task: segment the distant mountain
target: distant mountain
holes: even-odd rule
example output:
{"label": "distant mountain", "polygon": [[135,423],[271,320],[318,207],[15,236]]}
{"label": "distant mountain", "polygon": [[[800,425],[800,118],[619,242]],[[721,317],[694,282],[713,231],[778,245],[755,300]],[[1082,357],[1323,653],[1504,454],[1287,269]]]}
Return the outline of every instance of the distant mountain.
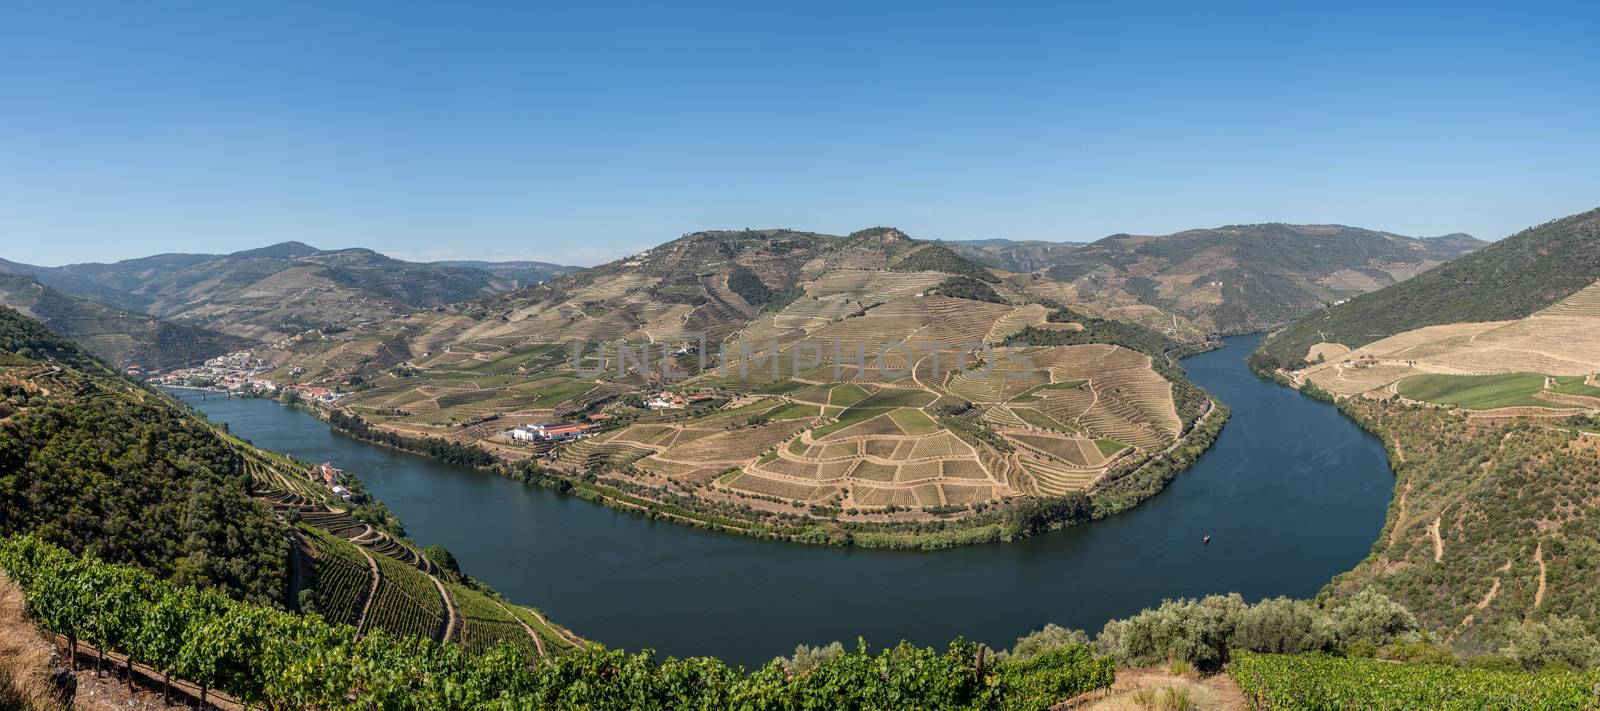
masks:
{"label": "distant mountain", "polygon": [[959,254],[987,266],[1014,272],[1031,272],[1046,268],[1065,255],[1084,246],[1083,242],[1020,241],[1005,239],[947,241],[941,242]]}
{"label": "distant mountain", "polygon": [[287,241],[265,247],[239,251],[226,255],[236,259],[295,259],[316,254],[321,251],[314,247],[298,241]]}
{"label": "distant mountain", "polygon": [[[1269,368],[1294,366],[1316,343],[1327,342],[1355,348],[1398,333],[1426,326],[1451,323],[1501,321],[1524,318],[1600,280],[1600,208],[1533,227],[1403,283],[1316,312],[1291,324],[1265,341],[1256,358],[1259,365]],[[1438,238],[1461,243],[1460,235]]]}
{"label": "distant mountain", "polygon": [[168,322],[154,317],[98,303],[88,299],[66,295],[42,284],[30,276],[0,273],[0,303],[38,320],[78,343],[104,361],[120,367],[131,365],[158,370],[197,363],[218,355],[254,345],[259,342],[196,327]]}
{"label": "distant mountain", "polygon": [[1322,306],[1397,283],[1487,244],[1461,233],[1429,240],[1340,225],[1294,225],[1274,223],[1190,230],[1164,236],[1114,235],[1069,251],[1044,272],[1052,279],[1072,284],[1081,299],[1088,302],[1143,303],[1192,322],[1202,330],[1213,333],[1241,333],[1274,328]]}
{"label": "distant mountain", "polygon": [[498,261],[451,260],[432,262],[432,264],[444,267],[475,269],[486,271],[502,279],[513,281],[513,286],[523,286],[581,270],[583,268],[536,261]]}
{"label": "distant mountain", "polygon": [[165,254],[113,263],[84,263],[51,268],[3,262],[0,271],[29,276],[56,290],[125,309],[252,339],[271,341],[314,328],[342,328],[514,289],[533,281],[528,275],[562,267],[496,270],[401,261],[367,249],[321,250],[299,242],[287,242],[225,255]]}

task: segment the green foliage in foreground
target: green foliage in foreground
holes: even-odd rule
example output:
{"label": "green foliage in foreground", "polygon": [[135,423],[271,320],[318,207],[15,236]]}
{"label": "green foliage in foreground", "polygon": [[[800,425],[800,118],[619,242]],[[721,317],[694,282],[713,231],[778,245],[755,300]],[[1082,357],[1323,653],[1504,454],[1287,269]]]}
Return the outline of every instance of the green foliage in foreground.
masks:
{"label": "green foliage in foreground", "polygon": [[1440,711],[1462,709],[1592,709],[1600,706],[1596,688],[1600,683],[1600,673],[1552,672],[1537,673],[1463,668],[1426,664],[1397,664],[1375,660],[1342,658],[1320,655],[1275,655],[1236,651],[1227,669],[1258,709],[1273,710],[1365,709],[1369,710],[1430,709]]}
{"label": "green foliage in foreground", "polygon": [[135,567],[82,558],[28,536],[0,541],[0,565],[25,592],[30,618],[43,628],[114,651],[250,703],[281,709],[640,709],[1037,709],[1113,683],[1114,664],[1081,645],[1053,647],[1040,653],[980,664],[978,645],[957,639],[945,651],[903,644],[874,654],[860,641],[854,651],[829,650],[807,661],[808,669],[795,674],[778,659],[750,673],[709,657],[656,661],[649,651],[631,655],[594,646],[529,668],[509,642],[475,657],[456,645],[375,633],[357,640],[354,628],[228,599],[219,593],[175,586]]}
{"label": "green foliage in foreground", "polygon": [[[118,562],[137,563],[184,584],[220,588],[232,595],[267,604],[282,599],[288,553],[287,530],[250,496],[251,478],[235,448],[168,399],[137,389],[113,375],[93,377],[85,370],[65,370],[55,376],[50,397],[43,396],[11,383],[0,384],[0,536],[27,532],[74,551]],[[82,354],[67,344],[54,344],[49,333],[32,333],[23,348],[65,359],[43,363],[83,363]],[[0,312],[0,348],[12,333]]]}

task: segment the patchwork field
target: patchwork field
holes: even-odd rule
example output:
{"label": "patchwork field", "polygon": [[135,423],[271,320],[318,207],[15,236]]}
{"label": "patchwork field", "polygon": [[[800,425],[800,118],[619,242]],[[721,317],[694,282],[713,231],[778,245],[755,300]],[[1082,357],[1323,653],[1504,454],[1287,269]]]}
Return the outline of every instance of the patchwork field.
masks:
{"label": "patchwork field", "polygon": [[[1083,323],[1051,323],[1044,297],[1071,304],[1076,296],[1035,278],[994,275],[953,259],[917,261],[916,266],[953,271],[895,271],[894,266],[924,247],[893,235],[823,250],[811,236],[737,233],[681,240],[545,286],[282,345],[273,378],[298,378],[351,391],[337,403],[381,431],[483,446],[496,455],[650,499],[668,497],[739,519],[755,508],[772,514],[895,520],[975,513],[981,503],[1091,491],[1114,469],[1125,472],[1173,444],[1182,431],[1170,383],[1155,371],[1148,354],[1109,344],[1008,348],[1002,342],[1028,327],[1082,331]],[[509,437],[509,428],[535,422],[585,422],[593,427],[579,442],[529,444]],[[772,251],[730,252],[728,241],[748,238],[786,243]],[[615,353],[621,347],[649,348],[649,362],[621,369]]]}

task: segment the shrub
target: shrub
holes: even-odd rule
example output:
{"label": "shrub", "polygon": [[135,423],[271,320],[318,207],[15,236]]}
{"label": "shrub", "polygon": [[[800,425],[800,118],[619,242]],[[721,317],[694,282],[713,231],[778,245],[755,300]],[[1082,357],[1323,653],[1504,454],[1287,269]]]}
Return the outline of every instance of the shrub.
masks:
{"label": "shrub", "polygon": [[968,277],[990,283],[998,283],[999,279],[977,264],[967,260],[943,245],[932,244],[917,250],[890,268],[894,271],[910,272],[919,271],[933,271]]}
{"label": "shrub", "polygon": [[1345,648],[1358,640],[1367,642],[1376,647],[1386,645],[1400,635],[1418,630],[1418,622],[1410,611],[1377,591],[1368,589],[1361,592],[1343,604],[1333,608],[1324,622],[1323,630],[1334,644]]}
{"label": "shrub", "polygon": [[1244,610],[1239,618],[1232,647],[1259,652],[1284,653],[1297,653],[1326,649],[1328,642],[1326,634],[1317,624],[1319,612],[1312,602],[1280,597],[1263,601]]}
{"label": "shrub", "polygon": [[1085,632],[1075,629],[1064,628],[1054,624],[1048,624],[1043,628],[1018,638],[1010,650],[999,655],[1002,658],[1023,661],[1057,649],[1076,646],[1088,646],[1090,642]]}
{"label": "shrub", "polygon": [[727,282],[729,289],[753,306],[761,306],[771,301],[774,295],[771,289],[764,284],[755,273],[743,265],[735,264],[730,271]]}
{"label": "shrub", "polygon": [[1204,669],[1215,669],[1226,661],[1230,643],[1245,606],[1238,593],[1225,596],[1209,596],[1200,600],[1186,599],[1165,602],[1155,610],[1147,609],[1125,620],[1108,622],[1096,643],[1097,647],[1121,663],[1136,666],[1151,666],[1172,661],[1184,661]]}
{"label": "shrub", "polygon": [[1411,663],[1447,665],[1455,665],[1457,660],[1450,650],[1421,639],[1411,639],[1403,641],[1397,641],[1378,650],[1377,657],[1381,659]]}
{"label": "shrub", "polygon": [[845,651],[841,643],[836,641],[825,646],[811,647],[803,644],[797,645],[793,656],[787,658],[779,657],[773,660],[780,664],[791,674],[798,675],[806,673],[831,660],[843,655]]}
{"label": "shrub", "polygon": [[1508,644],[1501,653],[1515,660],[1528,669],[1535,670],[1553,667],[1583,669],[1600,666],[1600,640],[1588,633],[1580,619],[1572,617],[1551,617],[1544,621],[1523,621],[1510,624],[1507,630]]}
{"label": "shrub", "polygon": [[443,546],[435,544],[422,549],[424,556],[433,564],[446,573],[445,577],[455,580],[460,580],[462,576],[458,562],[451,552]]}

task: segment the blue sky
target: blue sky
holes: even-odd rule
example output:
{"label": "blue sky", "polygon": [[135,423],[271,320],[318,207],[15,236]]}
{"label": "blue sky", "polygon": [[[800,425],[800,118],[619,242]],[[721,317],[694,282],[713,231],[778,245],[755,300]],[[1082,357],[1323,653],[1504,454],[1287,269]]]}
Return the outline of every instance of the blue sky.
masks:
{"label": "blue sky", "polygon": [[365,246],[408,259],[525,258],[589,265],[699,229],[781,226],[839,233],[886,223],[920,237],[1087,240],[1118,232],[1153,233],[1250,221],[1337,222],[1424,236],[1464,230],[1489,239],[1600,204],[1600,3],[1541,4],[1255,3],[504,3],[1,3],[0,19],[0,258],[42,264],[119,259],[166,251],[231,251],[294,238],[324,247]]}

